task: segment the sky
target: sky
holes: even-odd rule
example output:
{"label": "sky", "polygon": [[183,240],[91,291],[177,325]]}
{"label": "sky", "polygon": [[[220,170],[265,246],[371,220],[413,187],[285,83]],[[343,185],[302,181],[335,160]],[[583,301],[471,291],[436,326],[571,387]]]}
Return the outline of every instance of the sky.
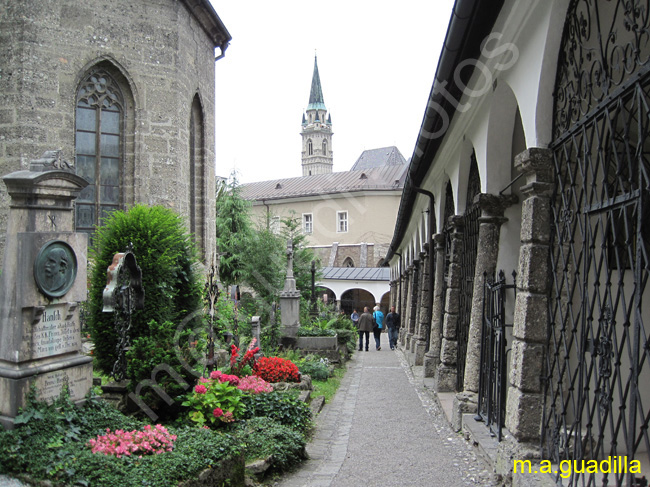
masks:
{"label": "sky", "polygon": [[308,104],[314,61],[316,54],[325,104],[332,118],[334,171],[348,171],[364,150],[396,145],[407,161],[411,157],[425,110],[453,5],[453,0],[390,0],[329,0],[325,2],[297,0],[209,0],[233,38],[224,58],[215,63],[216,85],[215,111],[216,151],[216,175],[229,176],[234,169],[241,183],[301,176],[301,121]]}

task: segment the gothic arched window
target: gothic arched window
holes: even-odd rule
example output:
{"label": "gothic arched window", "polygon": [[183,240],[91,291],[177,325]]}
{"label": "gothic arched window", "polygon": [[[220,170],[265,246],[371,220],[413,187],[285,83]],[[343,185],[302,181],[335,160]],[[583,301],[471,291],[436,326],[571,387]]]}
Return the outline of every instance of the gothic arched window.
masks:
{"label": "gothic arched window", "polygon": [[91,233],[104,217],[113,211],[119,209],[122,203],[121,184],[123,166],[125,130],[124,99],[119,86],[108,71],[96,66],[87,75],[80,84],[76,98],[75,144],[76,158],[76,172],[90,183],[80,194],[76,202],[75,226],[78,231]]}
{"label": "gothic arched window", "polygon": [[351,258],[352,257],[348,257],[344,260],[343,264],[343,268],[344,267],[348,268],[355,267],[354,262]]}
{"label": "gothic arched window", "polygon": [[323,155],[327,155],[327,140],[323,140],[322,147],[322,151]]}
{"label": "gothic arched window", "polygon": [[205,180],[204,134],[204,123],[203,112],[198,95],[195,95],[192,105],[190,117],[189,144],[189,160],[190,168],[189,175],[190,179],[189,183],[190,187],[189,201],[190,223],[190,230],[194,237],[195,242],[200,248],[204,248],[204,207],[203,202],[205,198],[204,184]]}
{"label": "gothic arched window", "polygon": [[313,155],[313,144],[311,139],[308,139],[307,146],[307,151],[308,155]]}

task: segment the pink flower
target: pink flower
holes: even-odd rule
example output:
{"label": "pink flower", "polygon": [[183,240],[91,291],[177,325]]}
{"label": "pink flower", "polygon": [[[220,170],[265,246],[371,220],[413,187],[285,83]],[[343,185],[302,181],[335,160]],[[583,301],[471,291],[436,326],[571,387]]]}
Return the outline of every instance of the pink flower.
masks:
{"label": "pink flower", "polygon": [[218,418],[224,415],[224,413],[222,409],[217,407],[217,408],[214,409],[213,413],[214,417]]}
{"label": "pink flower", "polygon": [[218,370],[216,370],[211,372],[210,377],[212,379],[218,379],[222,374],[222,372]]}
{"label": "pink flower", "polygon": [[198,384],[197,386],[196,384],[194,391],[199,394],[204,394],[208,391],[207,390],[206,386],[202,384]]}
{"label": "pink flower", "polygon": [[205,384],[210,382],[210,379],[202,377],[200,379],[199,377],[199,382]]}

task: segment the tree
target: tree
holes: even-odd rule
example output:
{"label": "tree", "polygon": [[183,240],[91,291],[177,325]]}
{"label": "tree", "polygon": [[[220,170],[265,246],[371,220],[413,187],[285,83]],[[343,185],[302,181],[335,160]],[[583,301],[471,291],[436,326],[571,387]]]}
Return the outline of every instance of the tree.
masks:
{"label": "tree", "polygon": [[250,203],[242,198],[235,171],[230,177],[228,182],[218,194],[216,205],[216,242],[220,257],[219,274],[222,282],[228,286],[243,282],[245,263],[245,251],[251,244],[250,240],[253,230],[250,213]]}

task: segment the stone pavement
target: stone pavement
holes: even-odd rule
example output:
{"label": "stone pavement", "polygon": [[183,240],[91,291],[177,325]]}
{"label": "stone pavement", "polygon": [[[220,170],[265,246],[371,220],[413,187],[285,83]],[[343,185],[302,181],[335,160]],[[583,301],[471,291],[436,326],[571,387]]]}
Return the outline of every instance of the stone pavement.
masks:
{"label": "stone pavement", "polygon": [[275,483],[275,487],[299,487],[418,486],[449,487],[474,485],[489,486],[500,485],[488,471],[486,465],[476,455],[471,445],[459,434],[453,432],[432,391],[423,387],[421,380],[416,380],[401,351],[390,351],[386,334],[382,334],[382,351],[376,352],[372,343],[370,352],[357,352],[348,364],[348,370],[334,398],[317,417],[314,438],[307,448],[310,458],[298,469]]}

